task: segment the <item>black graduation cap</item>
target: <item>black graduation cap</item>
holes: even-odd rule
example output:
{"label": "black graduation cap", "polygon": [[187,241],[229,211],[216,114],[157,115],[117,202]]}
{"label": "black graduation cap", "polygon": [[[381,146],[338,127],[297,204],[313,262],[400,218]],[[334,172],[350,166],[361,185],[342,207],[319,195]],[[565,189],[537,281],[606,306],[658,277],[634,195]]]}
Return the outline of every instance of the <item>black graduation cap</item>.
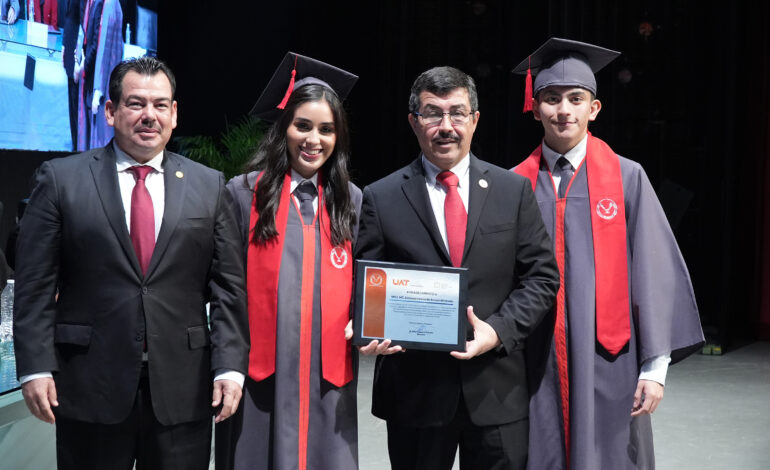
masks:
{"label": "black graduation cap", "polygon": [[[596,81],[593,75],[621,54],[619,52],[579,41],[557,38],[550,38],[532,54],[515,67],[512,73],[527,74],[527,84],[525,94],[524,112],[531,110],[531,98],[544,88],[555,85],[562,86],[575,86],[587,89],[596,95]],[[533,91],[531,81],[531,74],[536,75]]]}
{"label": "black graduation cap", "polygon": [[316,84],[324,86],[334,91],[341,100],[345,99],[359,77],[346,71],[312,58],[300,55],[293,52],[288,52],[279,65],[259,98],[250,113],[266,120],[273,121],[277,120],[285,106],[293,90],[305,85]]}

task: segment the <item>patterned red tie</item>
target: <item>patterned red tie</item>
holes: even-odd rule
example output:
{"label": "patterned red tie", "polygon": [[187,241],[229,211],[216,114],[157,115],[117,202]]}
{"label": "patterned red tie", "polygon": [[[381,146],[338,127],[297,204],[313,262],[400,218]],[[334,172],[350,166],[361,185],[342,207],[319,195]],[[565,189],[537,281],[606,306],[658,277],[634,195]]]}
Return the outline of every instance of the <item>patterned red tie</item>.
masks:
{"label": "patterned red tie", "polygon": [[143,275],[146,273],[155,244],[155,220],[152,200],[145,184],[145,179],[148,173],[152,171],[153,167],[142,165],[129,167],[129,171],[133,172],[136,179],[136,183],[132,192],[131,201],[130,232],[130,237],[142,270]]}
{"label": "patterned red tie", "polygon": [[457,188],[459,180],[457,176],[450,171],[443,171],[437,176],[437,180],[445,187],[447,192],[444,207],[447,237],[447,241],[449,246],[449,251],[453,266],[457,267],[461,266],[465,241],[467,218],[467,213]]}

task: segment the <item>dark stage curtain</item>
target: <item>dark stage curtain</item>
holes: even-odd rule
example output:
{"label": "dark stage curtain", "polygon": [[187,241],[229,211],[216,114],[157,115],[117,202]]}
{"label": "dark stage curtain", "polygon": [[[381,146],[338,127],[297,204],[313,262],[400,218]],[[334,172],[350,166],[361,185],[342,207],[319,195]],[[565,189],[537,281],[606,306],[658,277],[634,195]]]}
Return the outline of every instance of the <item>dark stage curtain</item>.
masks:
{"label": "dark stage curtain", "polygon": [[765,23],[770,13],[767,3],[682,0],[614,1],[549,0],[538,2],[514,2],[503,0],[395,0],[380,2],[249,2],[220,6],[200,0],[185,2],[184,9],[161,1],[159,51],[179,74],[179,134],[215,134],[247,113],[287,49],[310,55],[357,73],[361,77],[347,103],[351,118],[354,178],[362,186],[406,164],[418,154],[417,143],[407,123],[407,103],[410,85],[418,73],[434,65],[452,64],[475,77],[479,89],[481,117],[472,148],[480,157],[507,168],[519,162],[540,142],[542,127],[529,115],[522,115],[523,77],[510,75],[512,67],[552,35],[590,42],[621,51],[623,55],[598,75],[599,96],[604,107],[591,130],[623,155],[642,163],[655,185],[690,268],[704,325],[710,338],[726,345],[733,339],[757,339],[758,324],[770,325],[770,300],[761,287],[770,286],[769,255],[770,249],[768,167],[768,35]]}

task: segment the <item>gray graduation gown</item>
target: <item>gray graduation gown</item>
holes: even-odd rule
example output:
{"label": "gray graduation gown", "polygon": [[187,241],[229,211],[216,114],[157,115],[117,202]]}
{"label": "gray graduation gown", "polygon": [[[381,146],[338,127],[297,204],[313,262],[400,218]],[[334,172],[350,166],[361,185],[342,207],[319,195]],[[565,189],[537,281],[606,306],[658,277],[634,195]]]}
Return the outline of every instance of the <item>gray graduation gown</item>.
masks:
{"label": "gray graduation gown", "polygon": [[[568,194],[565,213],[565,267],[566,313],[570,395],[571,470],[626,469],[654,469],[654,456],[650,416],[643,416],[632,419],[630,415],[641,363],[655,356],[671,353],[672,364],[697,350],[704,341],[689,274],[663,211],[647,177],[639,164],[621,157],[620,162],[625,202],[631,317],[631,337],[627,346],[614,358],[605,353],[596,340],[594,259],[590,212],[585,164],[579,168]],[[531,390],[529,464],[531,470],[566,470],[557,366],[553,340],[554,315],[543,322],[528,344],[529,385]],[[555,197],[552,181],[546,169],[540,168],[535,194],[550,236],[554,239],[555,215]]]}
{"label": "gray graduation gown", "polygon": [[[299,357],[303,240],[301,216],[292,203],[289,211],[281,263],[278,291],[276,356],[276,371],[274,375],[258,383],[247,377],[242,402],[237,414],[217,426],[216,443],[216,468],[240,470],[265,469],[286,470],[299,468]],[[319,225],[316,218],[316,238],[310,381],[309,425],[307,444],[307,469],[357,469],[357,414],[356,391],[357,378],[339,389],[322,378],[321,365],[320,259],[321,250]],[[245,243],[248,239],[248,224],[253,192],[244,186],[242,177],[236,177],[227,184],[238,206]],[[360,207],[360,191],[351,185],[356,208]],[[248,174],[249,188],[253,188],[256,173]],[[353,368],[357,375],[357,363]]]}

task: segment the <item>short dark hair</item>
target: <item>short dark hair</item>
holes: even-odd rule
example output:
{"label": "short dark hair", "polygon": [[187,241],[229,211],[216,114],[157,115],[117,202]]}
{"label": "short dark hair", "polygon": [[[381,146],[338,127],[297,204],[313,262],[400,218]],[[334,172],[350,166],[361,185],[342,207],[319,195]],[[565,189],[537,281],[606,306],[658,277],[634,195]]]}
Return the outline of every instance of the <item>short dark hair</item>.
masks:
{"label": "short dark hair", "polygon": [[148,76],[153,76],[160,72],[164,73],[170,82],[172,95],[170,99],[174,99],[176,88],[176,83],[174,75],[170,68],[162,61],[154,57],[147,56],[136,58],[131,58],[123,61],[114,68],[111,73],[109,83],[109,98],[116,106],[119,102],[122,95],[122,83],[125,76],[129,71],[133,71],[141,75]]}
{"label": "short dark hair", "polygon": [[417,77],[412,86],[409,101],[409,111],[412,113],[418,112],[420,107],[420,92],[427,91],[438,96],[444,96],[458,88],[463,88],[467,90],[472,113],[478,110],[478,96],[475,83],[472,77],[471,77],[460,70],[450,66],[441,66],[432,68],[424,72]]}

